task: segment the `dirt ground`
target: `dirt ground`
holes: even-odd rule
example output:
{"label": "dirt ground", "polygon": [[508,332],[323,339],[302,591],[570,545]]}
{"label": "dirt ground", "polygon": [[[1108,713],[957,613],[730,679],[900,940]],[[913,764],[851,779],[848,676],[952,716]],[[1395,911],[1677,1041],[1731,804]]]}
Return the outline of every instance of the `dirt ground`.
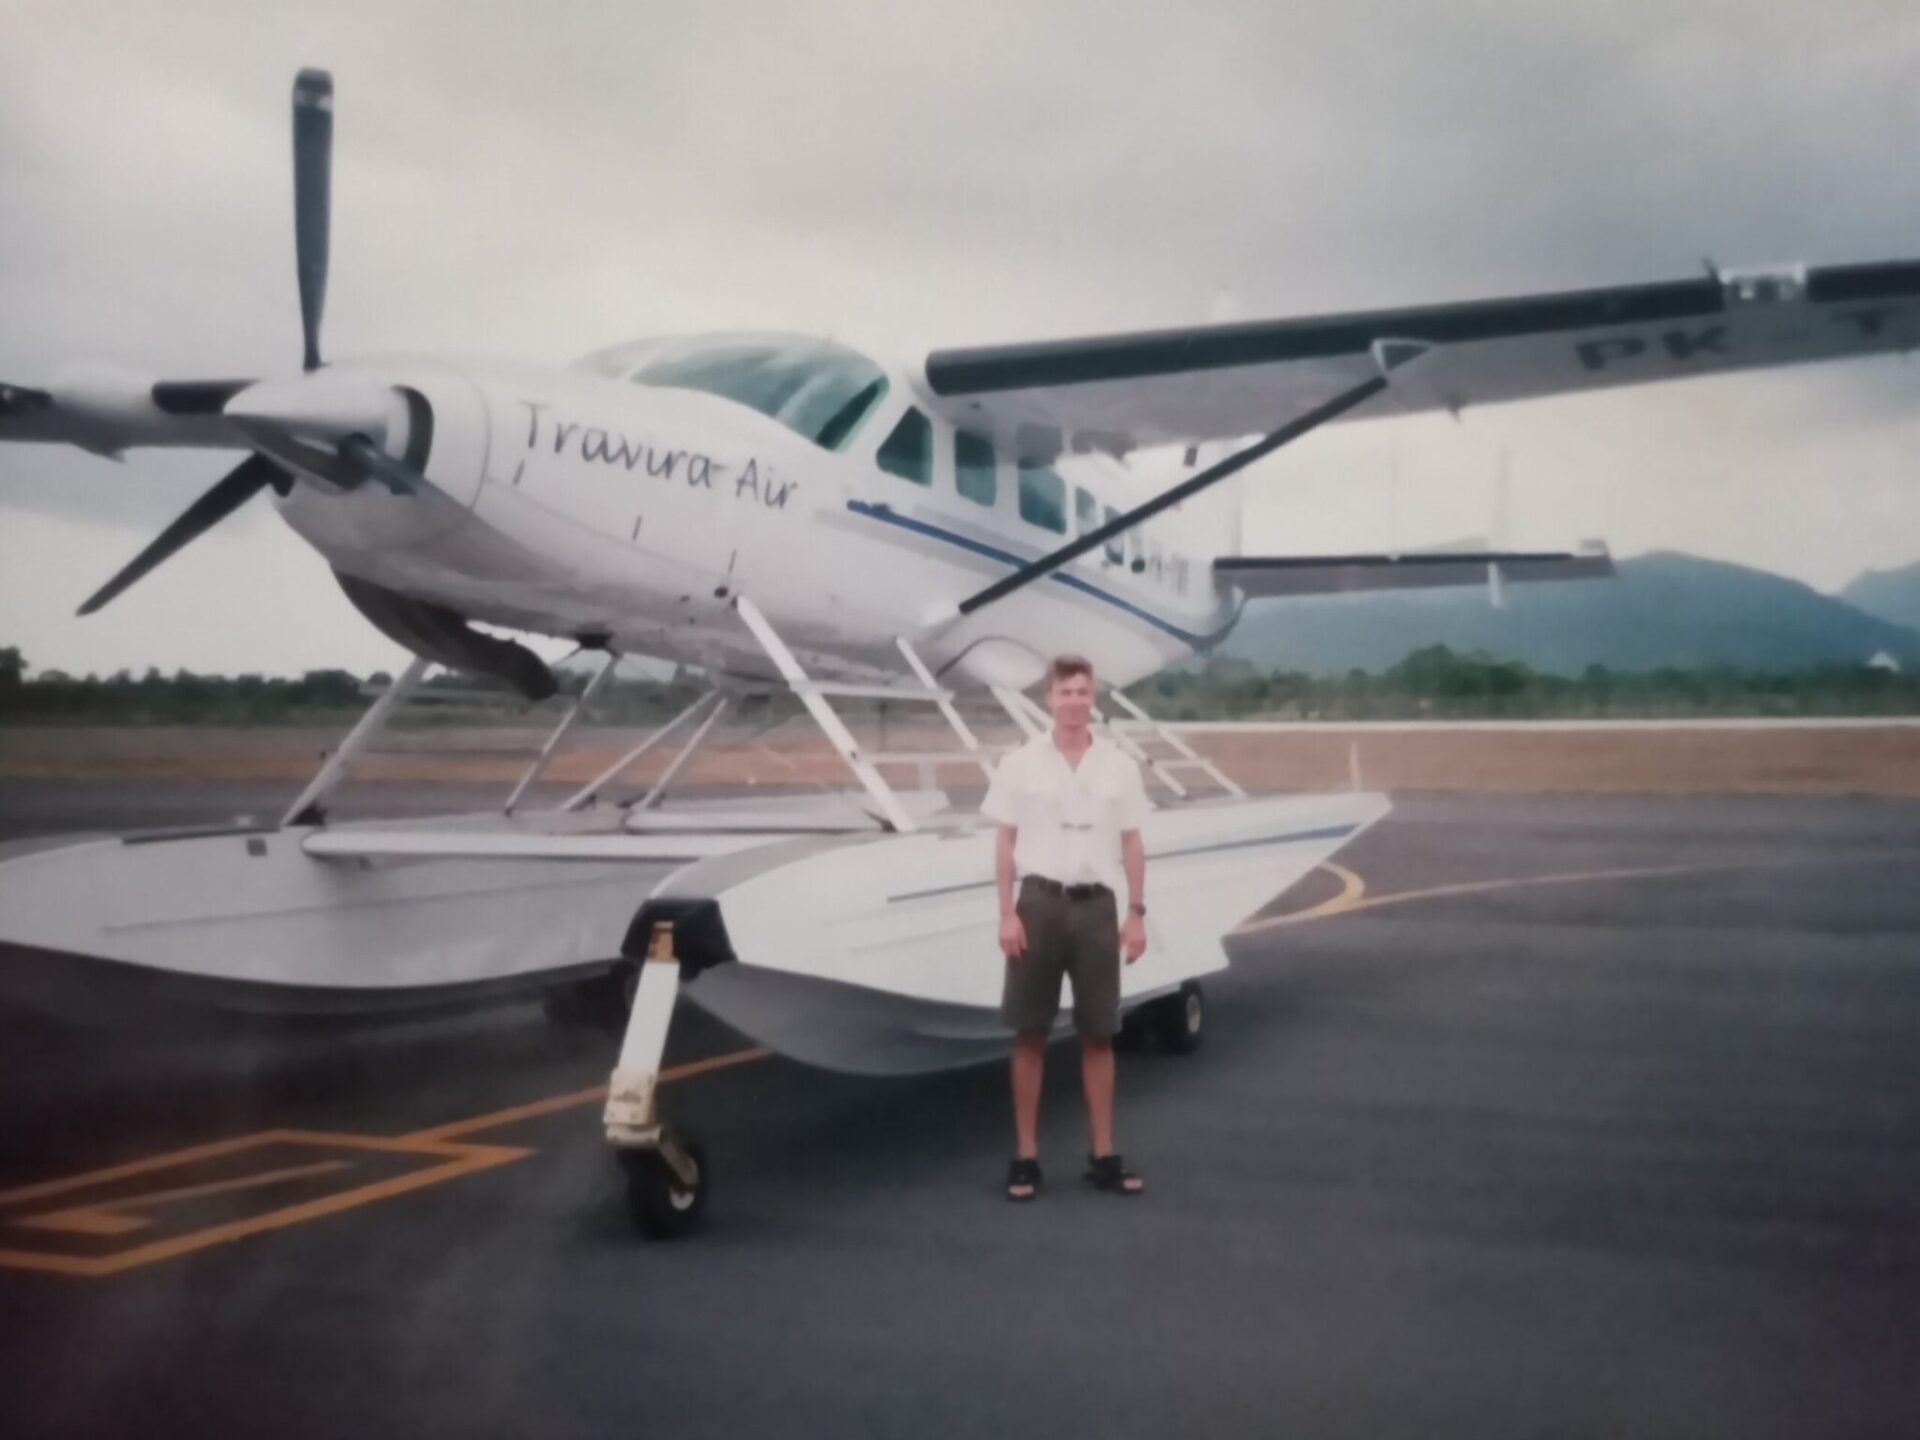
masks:
{"label": "dirt ground", "polygon": [[[1350,730],[1293,734],[1198,733],[1189,739],[1249,790],[1308,791],[1347,787],[1357,777],[1362,788],[1392,791],[1859,794],[1920,797],[1920,728],[1490,732],[1371,732],[1359,725]],[[0,778],[80,781],[209,779],[299,782],[310,777],[345,732],[302,728],[131,727],[0,727]],[[535,755],[545,732],[502,727],[438,727],[397,732],[353,768],[358,780],[515,782]],[[847,772],[824,741],[792,725],[770,736],[743,731],[718,734],[682,777],[689,784],[845,785]],[[547,778],[580,785],[613,764],[644,732],[583,727],[547,770]],[[893,751],[951,751],[954,738],[945,732],[895,726],[881,748]],[[647,784],[661,772],[672,743],[644,756],[624,778],[630,784]],[[935,766],[937,784],[977,787],[981,776],[976,766]],[[888,771],[897,784],[913,784],[918,772],[909,765]],[[1014,735],[984,735],[990,746],[1011,743]]]}

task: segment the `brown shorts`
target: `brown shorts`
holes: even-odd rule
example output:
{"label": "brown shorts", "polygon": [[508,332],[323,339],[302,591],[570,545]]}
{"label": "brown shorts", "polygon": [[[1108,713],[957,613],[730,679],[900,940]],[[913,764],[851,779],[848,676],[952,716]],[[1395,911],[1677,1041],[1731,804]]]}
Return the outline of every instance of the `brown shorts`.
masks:
{"label": "brown shorts", "polygon": [[1110,889],[1080,900],[1046,891],[1030,878],[1023,880],[1015,907],[1025,929],[1027,945],[1023,959],[1007,961],[1000,1017],[1002,1023],[1019,1032],[1050,1031],[1058,1014],[1062,977],[1072,978],[1075,1028],[1083,1038],[1112,1038],[1120,1028],[1120,944],[1117,901]]}

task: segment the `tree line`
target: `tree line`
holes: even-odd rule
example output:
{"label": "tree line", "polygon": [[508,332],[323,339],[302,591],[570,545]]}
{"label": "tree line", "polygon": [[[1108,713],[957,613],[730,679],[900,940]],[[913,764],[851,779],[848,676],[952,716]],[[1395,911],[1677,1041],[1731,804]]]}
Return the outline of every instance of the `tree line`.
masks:
{"label": "tree line", "polygon": [[[1538,672],[1522,662],[1438,645],[1418,649],[1379,675],[1356,669],[1341,677],[1259,669],[1248,661],[1219,657],[1161,673],[1131,690],[1162,719],[1281,719],[1309,720],[1771,716],[1855,716],[1920,714],[1920,676],[1869,665],[1826,665],[1783,672],[1722,666],[1621,673],[1596,664],[1575,677]],[[0,648],[0,724],[184,724],[251,725],[333,723],[350,719],[392,680],[384,671],[361,676],[343,669],[313,670],[295,678],[203,675],[186,671],[75,677],[51,669],[32,674],[18,648]],[[467,723],[523,717],[530,707],[495,685],[438,671],[421,686],[424,703],[409,718]],[[593,716],[607,724],[659,720],[680,710],[700,692],[696,682],[632,679],[613,682],[595,699]],[[554,708],[587,683],[583,672],[559,671],[563,696],[541,708]]]}
{"label": "tree line", "polygon": [[[169,676],[152,667],[138,677],[125,669],[109,676],[74,677],[54,668],[31,674],[18,648],[0,648],[0,724],[249,725],[346,723],[359,714],[394,678],[384,670],[361,676],[344,669],[316,669],[295,677],[205,675],[180,669]],[[443,721],[468,725],[494,717],[515,719],[534,707],[496,682],[436,669],[415,691],[424,703],[408,712],[407,723]],[[664,718],[693,701],[700,688],[692,683],[635,679],[616,682],[603,690],[592,708],[597,717],[616,723]],[[575,670],[558,671],[562,697],[578,694],[589,677]],[[542,711],[556,709],[563,698],[539,706]]]}
{"label": "tree line", "polygon": [[1593,664],[1574,677],[1538,671],[1521,661],[1434,645],[1419,649],[1378,675],[1357,668],[1340,677],[1281,671],[1264,672],[1242,659],[1214,658],[1194,668],[1164,672],[1134,690],[1167,718],[1342,720],[1384,719],[1794,717],[1920,714],[1920,677],[1880,666],[1832,664],[1775,672],[1723,665],[1630,672]]}

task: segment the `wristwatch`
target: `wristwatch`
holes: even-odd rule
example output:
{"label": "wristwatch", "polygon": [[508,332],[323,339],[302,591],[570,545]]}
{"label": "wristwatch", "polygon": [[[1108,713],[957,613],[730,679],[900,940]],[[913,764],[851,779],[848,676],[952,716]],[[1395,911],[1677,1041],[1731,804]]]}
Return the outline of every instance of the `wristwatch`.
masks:
{"label": "wristwatch", "polygon": [[1144,917],[1147,912],[1147,908],[1143,903],[1137,902],[1132,902],[1129,907],[1130,913]]}

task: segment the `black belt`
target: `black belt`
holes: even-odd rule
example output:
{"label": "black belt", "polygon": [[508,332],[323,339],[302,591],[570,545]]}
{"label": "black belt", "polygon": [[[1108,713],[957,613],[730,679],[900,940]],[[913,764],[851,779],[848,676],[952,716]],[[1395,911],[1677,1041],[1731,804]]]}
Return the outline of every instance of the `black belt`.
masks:
{"label": "black belt", "polygon": [[1062,896],[1073,901],[1081,901],[1113,896],[1113,892],[1110,887],[1100,883],[1074,884],[1064,884],[1043,876],[1029,875],[1024,878],[1024,883],[1035,887],[1043,893],[1056,896]]}

